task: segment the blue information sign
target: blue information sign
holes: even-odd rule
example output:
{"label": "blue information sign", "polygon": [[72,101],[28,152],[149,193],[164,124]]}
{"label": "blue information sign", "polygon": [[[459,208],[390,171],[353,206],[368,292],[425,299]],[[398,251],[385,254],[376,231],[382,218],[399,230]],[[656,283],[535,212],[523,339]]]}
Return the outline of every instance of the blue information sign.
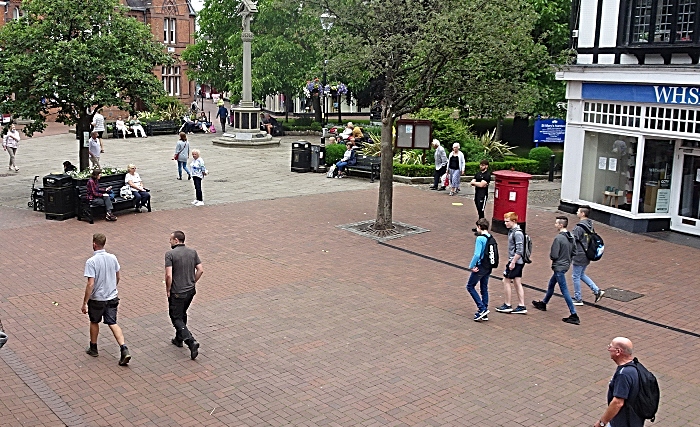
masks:
{"label": "blue information sign", "polygon": [[534,136],[533,140],[536,144],[536,148],[541,143],[559,143],[564,144],[566,121],[561,119],[539,119],[535,121],[534,128]]}

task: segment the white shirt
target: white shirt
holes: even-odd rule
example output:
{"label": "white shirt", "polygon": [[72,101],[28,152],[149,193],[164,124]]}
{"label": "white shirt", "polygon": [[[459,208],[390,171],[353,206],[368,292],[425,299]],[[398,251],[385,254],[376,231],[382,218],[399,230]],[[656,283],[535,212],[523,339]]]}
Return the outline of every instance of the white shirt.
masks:
{"label": "white shirt", "polygon": [[106,130],[105,129],[104,116],[99,113],[97,113],[93,116],[93,120],[92,124],[94,125],[94,131],[98,131],[98,132]]}
{"label": "white shirt", "polygon": [[5,147],[13,148],[17,148],[19,144],[20,138],[20,136],[19,131],[15,130],[13,132],[11,129],[3,139],[3,141],[2,145]]}
{"label": "white shirt", "polygon": [[94,139],[91,137],[89,140],[89,153],[95,157],[98,158],[100,157],[101,147],[98,138]]}
{"label": "white shirt", "polygon": [[133,185],[130,185],[132,191],[142,188],[142,181],[140,177],[138,172],[134,172],[134,174],[127,173],[125,176],[125,182],[128,186],[130,180]]}

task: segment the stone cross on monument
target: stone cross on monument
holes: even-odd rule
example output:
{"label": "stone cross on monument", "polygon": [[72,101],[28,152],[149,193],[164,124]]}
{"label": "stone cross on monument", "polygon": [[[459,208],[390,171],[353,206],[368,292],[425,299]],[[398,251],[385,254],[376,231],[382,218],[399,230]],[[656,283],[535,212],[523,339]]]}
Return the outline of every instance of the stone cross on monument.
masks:
{"label": "stone cross on monument", "polygon": [[236,12],[242,17],[242,31],[241,36],[243,47],[242,70],[242,88],[241,99],[238,106],[232,108],[233,130],[224,134],[220,137],[213,140],[214,145],[233,147],[261,147],[279,145],[280,139],[273,140],[272,136],[260,130],[260,117],[261,109],[256,107],[252,99],[251,45],[254,36],[250,29],[250,25],[253,13],[258,13],[257,3],[252,0],[242,0]]}

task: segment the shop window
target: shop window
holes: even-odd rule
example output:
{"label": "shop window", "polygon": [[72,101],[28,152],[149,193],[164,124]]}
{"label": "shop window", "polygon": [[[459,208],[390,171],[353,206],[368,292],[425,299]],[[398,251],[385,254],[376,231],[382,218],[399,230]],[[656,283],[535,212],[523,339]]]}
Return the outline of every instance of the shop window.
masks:
{"label": "shop window", "polygon": [[641,175],[641,181],[638,210],[639,213],[668,213],[671,194],[671,176],[674,153],[674,141],[670,140],[659,140],[647,139],[645,143]]}
{"label": "shop window", "polygon": [[642,112],[642,107],[633,105],[618,104],[599,102],[584,102],[583,117],[583,122],[588,123],[592,123],[600,125],[608,125],[618,127],[638,128],[640,125],[640,119]]}
{"label": "shop window", "polygon": [[[700,156],[692,155],[685,155],[684,158],[681,179],[681,190],[678,209],[678,215],[681,216],[696,219],[700,219]],[[692,147],[698,147],[699,141],[684,141],[683,146]]]}
{"label": "shop window", "polygon": [[627,17],[627,33],[626,40],[628,44],[674,44],[691,43],[696,40],[695,27],[696,20],[697,0],[632,0],[630,4]]}
{"label": "shop window", "polygon": [[630,211],[632,200],[632,193],[634,185],[637,145],[637,139],[633,137],[596,132],[586,132],[584,142],[584,151],[582,165],[582,177],[579,196],[581,200],[592,203],[603,204]]}

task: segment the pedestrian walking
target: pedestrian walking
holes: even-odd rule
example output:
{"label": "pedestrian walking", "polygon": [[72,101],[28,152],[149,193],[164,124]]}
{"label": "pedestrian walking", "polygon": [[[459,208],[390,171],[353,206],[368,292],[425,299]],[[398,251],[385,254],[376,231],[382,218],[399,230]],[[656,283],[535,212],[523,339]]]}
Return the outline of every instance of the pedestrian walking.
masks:
{"label": "pedestrian walking", "polygon": [[[497,312],[519,314],[526,314],[527,310],[525,304],[524,291],[522,285],[522,277],[524,265],[523,257],[524,251],[525,237],[524,233],[517,223],[518,219],[518,215],[513,212],[507,212],[504,216],[505,227],[509,229],[508,236],[508,262],[505,269],[503,282],[505,299],[504,304],[495,309]],[[511,284],[515,287],[519,303],[514,310],[511,305]]]}
{"label": "pedestrian walking", "polygon": [[[474,253],[471,261],[469,265],[470,275],[466,287],[467,291],[473,299],[477,307],[477,311],[474,317],[474,321],[488,321],[488,304],[489,300],[488,287],[489,278],[492,271],[492,267],[488,252],[488,243],[490,235],[488,231],[489,227],[489,223],[486,219],[482,218],[476,222],[476,237]],[[480,296],[475,289],[477,282],[480,286]]]}
{"label": "pedestrian walking", "polygon": [[91,131],[91,136],[88,141],[89,153],[89,158],[93,169],[100,169],[100,159],[101,155],[104,151],[101,137],[99,136],[99,132],[95,131]]}
{"label": "pedestrian walking", "polygon": [[489,160],[483,159],[480,163],[479,170],[469,184],[475,188],[475,196],[474,200],[478,215],[478,218],[485,218],[484,210],[488,197],[488,189],[491,179],[491,175],[488,170],[489,166]]}
{"label": "pedestrian walking", "polygon": [[433,185],[429,188],[432,190],[437,190],[441,191],[445,190],[445,187],[441,181],[441,177],[446,173],[447,169],[448,161],[447,156],[445,150],[441,145],[439,139],[433,139],[432,144],[435,150],[434,156],[435,162],[434,180]]}
{"label": "pedestrian walking", "polygon": [[564,322],[577,325],[581,324],[577,314],[567,286],[565,274],[571,265],[571,261],[575,252],[575,239],[567,229],[569,219],[565,216],[557,216],[555,222],[558,233],[551,246],[550,253],[551,266],[553,273],[549,281],[547,290],[544,298],[539,301],[532,301],[533,306],[537,309],[542,311],[546,311],[547,305],[553,294],[555,285],[558,283],[562,294],[570,311],[570,316],[562,319]]}
{"label": "pedestrian walking", "polygon": [[216,117],[220,119],[221,129],[222,133],[225,132],[226,127],[226,123],[228,115],[228,111],[223,102],[224,101],[220,101]]}
{"label": "pedestrian walking", "polygon": [[183,347],[184,342],[190,350],[190,354],[192,361],[197,357],[200,345],[195,339],[187,327],[187,311],[196,293],[196,285],[203,273],[202,263],[196,251],[185,246],[185,234],[181,231],[174,231],[170,236],[171,250],[165,253],[165,275],[166,293],[168,300],[170,318],[175,330],[175,337],[171,340],[172,344],[178,347]]}
{"label": "pedestrian walking", "polygon": [[572,231],[573,236],[576,241],[576,252],[573,260],[572,277],[574,292],[573,304],[579,306],[583,305],[581,290],[581,280],[591,289],[595,297],[594,303],[598,303],[606,292],[601,290],[590,277],[585,274],[586,269],[591,262],[586,255],[586,251],[590,243],[585,238],[586,234],[593,231],[593,221],[588,218],[591,208],[586,205],[579,207],[577,214],[578,219],[579,217],[579,222]]}
{"label": "pedestrian walking", "polygon": [[191,178],[191,173],[187,166],[187,162],[189,158],[190,154],[190,146],[185,132],[179,132],[179,139],[176,145],[175,150],[173,157],[173,160],[176,160],[178,165],[178,180],[182,180],[182,172],[183,168],[188,175],[188,180],[192,179]]}
{"label": "pedestrian walking", "polygon": [[450,187],[450,191],[449,195],[452,196],[460,191],[460,183],[461,175],[464,175],[465,163],[465,159],[463,154],[460,150],[460,143],[453,143],[453,149],[449,155],[448,164],[448,168]]}
{"label": "pedestrian walking", "polygon": [[19,168],[16,166],[16,162],[15,158],[19,145],[20,140],[20,136],[19,132],[16,128],[14,123],[13,123],[5,136],[3,137],[2,142],[3,149],[8,152],[9,156],[9,165],[8,170],[18,172]]}
{"label": "pedestrian walking", "polygon": [[608,425],[612,427],[644,427],[644,419],[637,415],[630,405],[630,399],[634,396],[638,396],[640,388],[639,374],[636,368],[632,365],[634,360],[633,353],[633,344],[627,337],[615,337],[607,347],[610,357],[618,366],[608,386],[607,397],[608,406],[603,414],[592,426],[597,427],[604,427]]}
{"label": "pedestrian walking", "polygon": [[202,193],[202,181],[204,177],[208,173],[203,160],[200,156],[200,151],[197,149],[192,150],[193,162],[191,163],[192,175],[195,189],[195,193],[196,199],[191,203],[196,206],[200,206],[204,205]]}
{"label": "pedestrian walking", "polygon": [[91,124],[93,128],[93,131],[97,132],[100,140],[103,138],[103,134],[105,130],[105,117],[101,114],[103,110],[100,108],[94,115]]}
{"label": "pedestrian walking", "polygon": [[88,278],[81,310],[83,314],[88,314],[90,322],[90,343],[85,352],[94,358],[99,355],[97,344],[100,320],[109,326],[120,348],[120,355],[119,366],[126,366],[132,358],[125,343],[123,333],[117,322],[117,311],[120,300],[118,296],[117,286],[120,280],[120,266],[116,256],[105,251],[106,238],[105,234],[95,233],[92,238],[93,256],[88,259],[85,265],[84,276]]}

